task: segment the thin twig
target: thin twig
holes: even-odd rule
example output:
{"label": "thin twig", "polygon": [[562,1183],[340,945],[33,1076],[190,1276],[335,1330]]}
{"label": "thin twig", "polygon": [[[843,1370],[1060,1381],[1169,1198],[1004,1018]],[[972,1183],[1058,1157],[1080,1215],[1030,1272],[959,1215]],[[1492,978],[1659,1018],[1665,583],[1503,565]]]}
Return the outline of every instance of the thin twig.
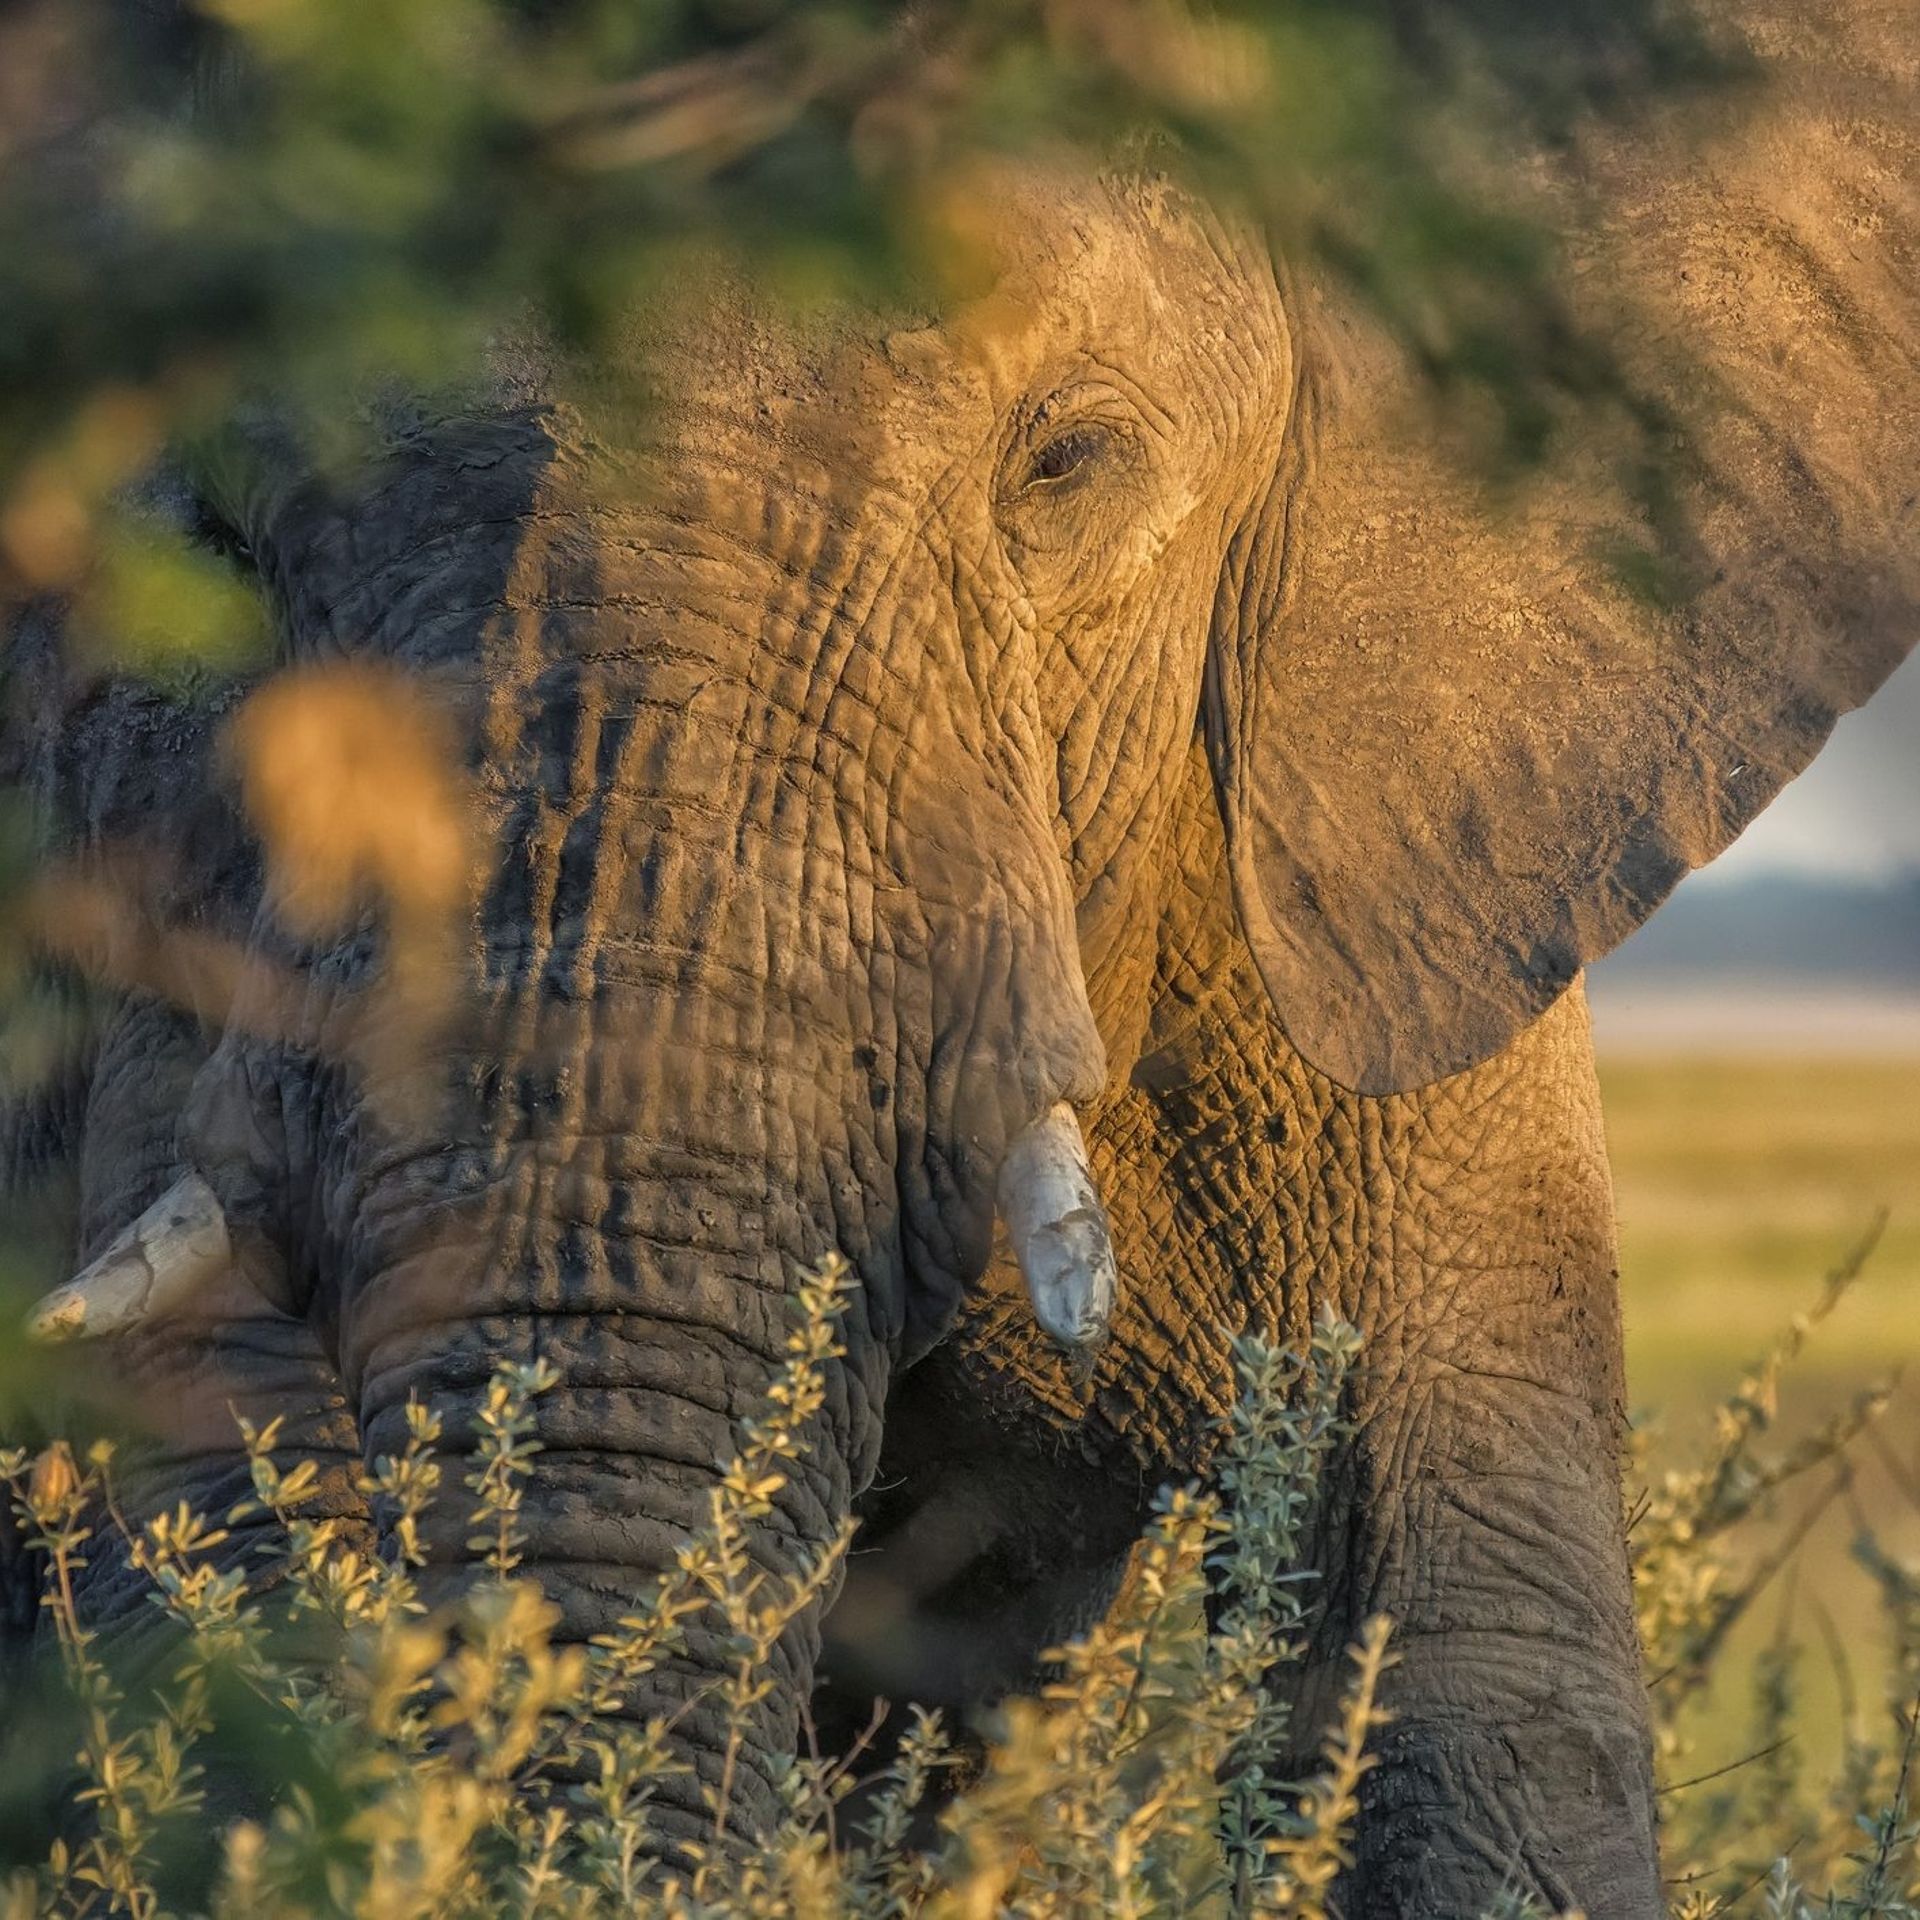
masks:
{"label": "thin twig", "polygon": [[1707,1783],[1765,1759],[1794,1744],[1793,1736],[1787,1736],[1741,1758],[1684,1780],[1666,1784],[1657,1790],[1658,1795],[1663,1796],[1680,1792]]}
{"label": "thin twig", "polygon": [[1884,1889],[1894,1846],[1903,1826],[1916,1741],[1920,1736],[1920,1699],[1907,1713],[1899,1768],[1892,1797],[1883,1821],[1868,1885],[1876,1895]]}

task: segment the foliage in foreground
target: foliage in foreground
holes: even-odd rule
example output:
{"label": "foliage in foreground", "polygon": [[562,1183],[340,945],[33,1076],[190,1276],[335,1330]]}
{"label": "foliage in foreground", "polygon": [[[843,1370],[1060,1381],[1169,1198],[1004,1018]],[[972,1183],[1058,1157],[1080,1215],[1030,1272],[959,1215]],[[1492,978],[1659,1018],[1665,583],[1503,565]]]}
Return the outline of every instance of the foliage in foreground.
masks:
{"label": "foliage in foreground", "polygon": [[[1042,1695],[1004,1708],[978,1777],[931,1822],[928,1802],[957,1756],[938,1720],[920,1713],[886,1766],[856,1786],[854,1756],[800,1758],[783,1775],[784,1818],[745,1851],[721,1847],[739,1752],[700,1791],[708,1832],[666,1865],[653,1814],[675,1767],[669,1724],[619,1711],[694,1627],[722,1629],[731,1660],[709,1685],[740,1729],[764,1696],[770,1650],[831,1581],[848,1541],[776,1576],[756,1565],[745,1544],[799,1457],[832,1360],[843,1271],[831,1265],[805,1285],[785,1367],[672,1569],[616,1631],[583,1650],[554,1642],[555,1611],[520,1566],[519,1505],[536,1448],[533,1402],[553,1381],[544,1366],[501,1365],[482,1416],[485,1439],[465,1482],[488,1579],[452,1606],[429,1608],[420,1594],[421,1520],[442,1489],[436,1416],[415,1405],[404,1451],[375,1465],[365,1489],[389,1517],[387,1553],[368,1554],[333,1521],[304,1517],[314,1476],[275,1465],[276,1427],[245,1431],[254,1495],[221,1523],[181,1510],[127,1530],[114,1500],[111,1448],[0,1454],[0,1470],[47,1566],[45,1597],[79,1741],[61,1785],[85,1827],[0,1888],[0,1920],[204,1913],[215,1916],[657,1915],[670,1920],[972,1920],[1109,1915],[1331,1916],[1390,1655],[1385,1619],[1363,1629],[1343,1710],[1311,1781],[1281,1779],[1280,1756],[1299,1747],[1266,1676],[1301,1655],[1314,1598],[1302,1542],[1358,1345],[1353,1329],[1328,1321],[1296,1355],[1249,1336],[1236,1347],[1242,1394],[1224,1428],[1213,1485],[1168,1490],[1108,1618],[1055,1657]],[[1865,1535],[1855,1551],[1878,1584],[1894,1636],[1893,1710],[1879,1726],[1856,1712],[1839,1776],[1816,1791],[1796,1759],[1794,1654],[1784,1644],[1757,1665],[1752,1758],[1690,1780],[1688,1715],[1783,1556],[1743,1552],[1744,1529],[1781,1489],[1824,1466],[1844,1474],[1844,1451],[1885,1402],[1872,1394],[1808,1441],[1768,1452],[1780,1374],[1859,1272],[1864,1247],[1723,1407],[1709,1457],[1643,1494],[1636,1513],[1636,1582],[1662,1768],[1670,1874],[1681,1919],[1852,1920],[1920,1914],[1920,1825],[1910,1813],[1917,1721],[1898,1707],[1920,1688],[1920,1579]],[[120,1528],[173,1630],[158,1686],[116,1679],[73,1601],[73,1577],[106,1528]],[[261,1813],[212,1835],[236,1723],[250,1729]],[[222,1566],[228,1526],[266,1510],[280,1523],[274,1567]],[[1516,1896],[1494,1910],[1505,1920],[1536,1912]]]}
{"label": "foliage in foreground", "polygon": [[1544,273],[1551,250],[1502,156],[1516,126],[1558,130],[1580,111],[1723,87],[1686,0],[1567,0],[1540,15],[1497,1],[1439,8],[1421,25],[1395,0],[1226,0],[1200,9],[1165,0],[150,0],[21,0],[0,10],[0,612],[59,593],[89,658],[166,672],[256,658],[267,629],[254,597],[222,564],[238,534],[152,507],[142,484],[158,459],[183,456],[210,499],[272,396],[276,429],[322,469],[349,463],[377,443],[371,397],[484,382],[502,341],[535,332],[617,382],[633,351],[633,316],[672,298],[711,249],[737,253],[772,294],[808,305],[834,293],[924,300],[968,277],[983,164],[1013,152],[1098,162],[1124,134],[1176,142],[1207,181],[1348,279],[1411,343],[1440,390],[1476,398],[1461,420],[1498,419],[1494,453],[1536,456],[1555,432],[1605,423],[1616,398],[1599,344],[1572,338]]}
{"label": "foliage in foreground", "polygon": [[[158,1914],[540,1914],[932,1916],[1189,1913],[1231,1897],[1240,1913],[1316,1915],[1341,1865],[1388,1641],[1384,1621],[1362,1634],[1344,1717],[1327,1740],[1323,1773],[1296,1790],[1271,1775],[1287,1731],[1284,1708],[1258,1685],[1269,1668],[1298,1656],[1309,1603],[1300,1539],[1356,1342],[1349,1328],[1323,1325],[1303,1356],[1241,1343],[1242,1396],[1225,1430],[1215,1488],[1169,1491],[1108,1619],[1059,1656],[1042,1698],[1012,1705],[977,1786],[954,1802],[932,1847],[915,1843],[915,1813],[952,1756],[939,1724],[922,1715],[855,1813],[845,1761],[802,1759],[784,1775],[785,1821],[744,1854],[721,1846],[739,1753],[702,1789],[710,1836],[664,1867],[652,1814],[674,1767],[668,1725],[618,1712],[696,1623],[723,1628],[731,1660],[710,1685],[738,1730],[763,1698],[772,1648],[830,1581],[848,1541],[774,1578],[747,1553],[748,1530],[769,1513],[821,1401],[843,1273],[830,1267],[806,1285],[786,1364],[673,1568],[617,1630],[584,1650],[555,1644],[553,1607],[519,1574],[518,1505],[535,1448],[531,1402],[553,1382],[543,1366],[502,1365],[482,1414],[485,1439],[466,1482],[489,1578],[450,1609],[429,1610],[420,1596],[421,1518],[441,1491],[435,1415],[413,1406],[405,1451],[376,1465],[366,1490],[390,1515],[391,1558],[361,1552],[333,1521],[303,1518],[314,1475],[274,1465],[275,1428],[246,1432],[254,1498],[220,1524],[181,1510],[133,1531],[131,1551],[177,1631],[168,1678],[146,1698],[115,1680],[73,1603],[73,1572],[115,1519],[110,1453],[0,1458],[48,1570],[46,1603],[81,1720],[77,1797],[93,1811],[88,1835],[7,1889],[6,1915]],[[201,1758],[237,1691],[294,1759],[269,1818],[232,1824],[211,1857],[182,1859],[181,1831],[205,1823],[209,1779]],[[281,1522],[283,1573],[272,1601],[251,1597],[246,1569],[218,1565],[227,1526],[264,1507]],[[1214,1628],[1200,1625],[1208,1582],[1222,1598]]]}

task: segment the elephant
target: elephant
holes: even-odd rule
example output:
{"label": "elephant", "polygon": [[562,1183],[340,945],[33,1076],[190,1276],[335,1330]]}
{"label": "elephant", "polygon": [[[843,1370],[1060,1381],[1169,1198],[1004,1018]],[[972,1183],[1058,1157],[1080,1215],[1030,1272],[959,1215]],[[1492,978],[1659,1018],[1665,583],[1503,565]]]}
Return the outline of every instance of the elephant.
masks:
{"label": "elephant", "polygon": [[[1869,0],[1742,0],[1719,11],[1763,80],[1698,140],[1675,118],[1596,123],[1537,163],[1567,240],[1561,284],[1679,448],[1657,502],[1592,438],[1507,498],[1476,485],[1435,424],[1416,348],[1323,260],[1293,257],[1152,155],[999,163],[993,282],[938,311],[792,316],[723,268],[645,329],[653,402],[637,425],[529,346],[503,346],[485,392],[387,405],[379,453],[348,479],[306,471],[274,438],[188,472],[178,496],[260,583],[279,637],[271,676],[186,698],[61,667],[55,608],[18,623],[14,756],[66,836],[141,890],[140,914],[89,930],[113,995],[80,1085],[42,1122],[78,1166],[80,1279],[42,1320],[117,1332],[104,1354],[163,1417],[135,1502],[221,1506],[244,1474],[225,1409],[281,1414],[336,1513],[376,1536],[350,1468],[396,1446],[410,1394],[441,1407],[456,1452],[499,1356],[551,1363],[525,1517],[528,1557],[573,1641],[607,1629],[697,1520],[733,1423],[778,1368],[795,1276],[837,1249],[856,1276],[824,1405],[756,1550],[781,1560],[863,1520],[844,1590],[795,1625],[735,1786],[736,1820],[763,1820],[809,1692],[991,1700],[1104,1604],[1160,1485],[1198,1472],[1232,1388],[1231,1336],[1345,1315],[1366,1343],[1313,1532],[1321,1589],[1294,1724],[1313,1738],[1360,1619],[1390,1613],[1401,1651],[1342,1901],[1354,1917],[1474,1915],[1504,1886],[1608,1920],[1661,1913],[1656,1813],[1620,1491],[1623,1365],[1611,1195],[1581,972],[1734,838],[1910,648],[1920,601],[1920,82],[1898,7]],[[355,737],[408,726],[451,756],[457,846],[414,829],[371,745],[364,805],[403,839],[389,893],[428,876],[447,929],[404,948],[367,853],[344,856],[333,909],[291,879],[305,749],[236,762],[222,741],[281,686],[344,689]],[[432,1536],[428,1596],[458,1592],[475,1560],[452,1517]],[[131,1573],[103,1558],[83,1597],[108,1632],[136,1611]],[[636,1710],[672,1706],[719,1654],[696,1639]],[[712,1774],[722,1735],[699,1709],[675,1722],[679,1751]],[[1620,561],[1676,549],[1677,585]]]}

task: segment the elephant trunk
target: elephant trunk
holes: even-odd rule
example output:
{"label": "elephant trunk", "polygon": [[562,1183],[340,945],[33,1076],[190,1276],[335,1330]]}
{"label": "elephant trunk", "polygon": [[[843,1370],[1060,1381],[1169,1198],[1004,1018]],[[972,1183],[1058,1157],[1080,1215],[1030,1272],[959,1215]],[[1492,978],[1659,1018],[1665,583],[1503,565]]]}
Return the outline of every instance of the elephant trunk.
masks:
{"label": "elephant trunk", "polygon": [[[888,1377],[899,1356],[939,1331],[985,1248],[996,1200],[1064,1337],[1092,1338],[1112,1297],[1111,1252],[1071,1111],[1054,1100],[1021,1123],[1022,1097],[969,1105],[968,1156],[940,1152],[955,1129],[924,1089],[943,1080],[881,1065],[842,1003],[795,1003],[739,966],[700,988],[656,986],[671,952],[657,926],[599,967],[592,994],[565,995],[515,974],[448,1070],[454,1097],[441,1140],[385,1139],[371,1110],[337,1130],[347,1169],[318,1317],[330,1321],[370,1458],[404,1444],[406,1403],[416,1395],[442,1415],[448,1491],[427,1537],[426,1597],[445,1600],[485,1576],[458,1464],[484,1438],[478,1411],[500,1361],[546,1362],[558,1379],[531,1407],[539,1447],[519,1517],[523,1570],[546,1590],[565,1642],[588,1644],[635,1611],[711,1515],[715,1490],[788,1359],[800,1276],[837,1252],[858,1277],[837,1330],[842,1347],[768,1514],[749,1525],[743,1545],[770,1598],[820,1564],[875,1469]],[[769,1758],[793,1751],[835,1576],[791,1620],[771,1654],[768,1686],[739,1727],[714,1689],[739,1656],[716,1614],[693,1623],[680,1658],[648,1677],[627,1711],[669,1717],[682,1774],[657,1800],[664,1836],[684,1842],[710,1834],[723,1770],[728,1825],[752,1831],[776,1812]],[[949,1076],[964,1091],[982,1071],[975,1062]],[[927,1165],[948,1169],[937,1191]]]}
{"label": "elephant trunk", "polygon": [[[500,1361],[545,1362],[559,1379],[530,1406],[538,1448],[517,1521],[521,1573],[538,1581],[557,1613],[556,1638],[584,1645],[636,1612],[710,1514],[723,1470],[740,1449],[740,1422],[758,1408],[787,1358],[795,1273],[832,1246],[738,1157],[722,1163],[684,1152],[639,1174],[622,1165],[645,1151],[630,1132],[611,1137],[587,1129],[562,1159],[529,1147],[478,1181],[472,1161],[434,1156],[397,1165],[369,1189],[360,1217],[383,1251],[343,1318],[343,1356],[356,1383],[367,1455],[394,1454],[405,1442],[405,1406],[416,1397],[441,1414],[444,1491],[425,1531],[424,1598],[446,1602],[485,1578],[485,1547],[465,1482],[484,1436],[479,1410]],[[748,1528],[744,1547],[769,1596],[828,1552],[876,1449],[886,1359],[856,1298],[842,1328],[848,1354],[828,1369],[825,1400],[765,1519]],[[674,1660],[646,1678],[621,1709],[638,1719],[671,1716],[678,1774],[659,1794],[660,1827],[671,1841],[709,1833],[730,1719],[713,1690],[738,1657],[717,1611],[694,1619]],[[818,1646],[817,1620],[838,1579],[793,1620],[773,1651],[770,1687],[739,1734],[728,1794],[727,1824],[750,1831],[774,1812],[767,1756],[792,1750]]]}

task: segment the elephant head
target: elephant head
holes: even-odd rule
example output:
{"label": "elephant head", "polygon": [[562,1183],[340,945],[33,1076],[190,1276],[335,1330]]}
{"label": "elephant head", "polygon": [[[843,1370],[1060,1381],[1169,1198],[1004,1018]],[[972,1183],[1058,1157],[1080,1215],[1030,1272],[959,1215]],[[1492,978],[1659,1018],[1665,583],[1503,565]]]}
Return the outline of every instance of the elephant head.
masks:
{"label": "elephant head", "polygon": [[[1443,447],[1410,345],[1323,265],[1281,258],[1246,222],[1143,164],[1089,176],[1029,165],[995,179],[997,278],[949,313],[793,320],[723,273],[651,329],[652,407],[629,433],[586,381],[514,359],[489,397],[393,420],[381,458],[348,487],[261,458],[203,490],[276,606],[289,668],[403,678],[455,742],[471,796],[471,874],[426,969],[444,1022],[424,1049],[380,1000],[381,936],[318,937],[269,883],[251,938],[277,999],[260,1014],[244,981],[181,1119],[182,1190],[59,1308],[98,1313],[106,1276],[241,1260],[277,1305],[319,1330],[369,1452],[391,1449],[410,1393],[470,1409],[501,1354],[554,1362],[528,1519],[529,1557],[577,1637],[606,1628],[696,1519],[732,1422],[778,1366],[793,1275],[837,1248],[859,1276],[815,1446],[781,1497],[763,1551],[826,1540],[874,1473],[890,1382],[942,1338],[1005,1217],[1043,1322],[1077,1340],[1104,1319],[1107,1243],[1073,1118],[1128,1082],[1181,972],[1174,909],[1226,873],[1243,943],[1303,1073],[1367,1102],[1435,1086],[1501,1053],[1679,880],[1726,844],[1909,647],[1920,602],[1920,192],[1915,75],[1890,11],[1782,3],[1739,10],[1767,84],[1700,145],[1656,116],[1592,129],[1539,165],[1565,235],[1568,311],[1616,352],[1625,402],[1515,499],[1492,498]],[[815,1648],[810,1622],[793,1636],[763,1750],[785,1741]],[[1672,478],[1658,502],[1620,478],[1652,421]],[[1179,1290],[1120,1248],[1119,1287]],[[698,1761],[720,1737],[696,1712],[678,1734]],[[451,1584],[470,1559],[451,1524],[436,1559]]]}

